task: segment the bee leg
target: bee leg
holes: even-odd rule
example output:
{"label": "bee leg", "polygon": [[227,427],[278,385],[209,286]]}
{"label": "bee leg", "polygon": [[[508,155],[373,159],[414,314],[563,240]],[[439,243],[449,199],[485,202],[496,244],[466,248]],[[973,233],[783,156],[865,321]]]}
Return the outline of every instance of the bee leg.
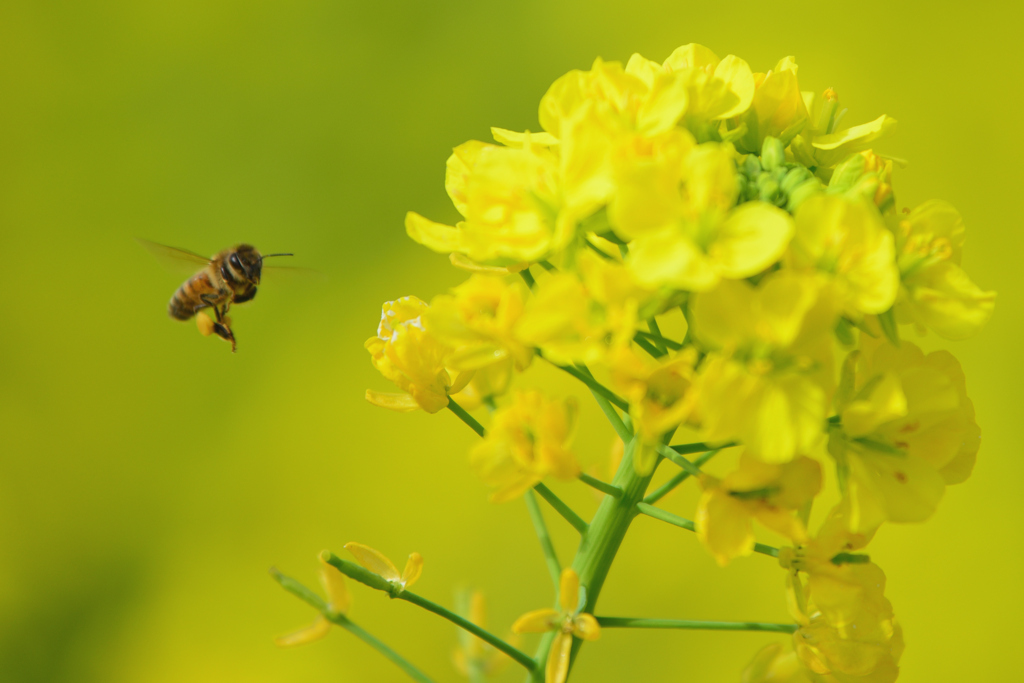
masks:
{"label": "bee leg", "polygon": [[235,294],[232,299],[232,302],[238,304],[252,300],[256,296],[257,288],[255,285],[250,285],[245,291],[240,294]]}
{"label": "bee leg", "polygon": [[213,327],[213,331],[224,340],[230,342],[232,346],[232,352],[236,352],[236,341],[232,330],[225,324],[221,322],[216,322]]}

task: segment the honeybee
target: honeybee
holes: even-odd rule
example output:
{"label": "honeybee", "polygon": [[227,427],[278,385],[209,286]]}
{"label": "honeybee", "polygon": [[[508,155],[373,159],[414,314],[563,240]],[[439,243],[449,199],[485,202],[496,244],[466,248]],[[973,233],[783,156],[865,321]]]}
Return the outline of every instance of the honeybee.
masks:
{"label": "honeybee", "polygon": [[[179,287],[170,300],[167,313],[176,320],[186,321],[196,316],[198,329],[206,336],[214,334],[231,343],[233,353],[236,349],[236,340],[227,314],[232,304],[240,304],[251,300],[256,296],[262,275],[264,259],[281,256],[292,256],[291,252],[262,255],[253,245],[241,244],[218,253],[209,259],[189,251],[138,239],[140,243],[164,261],[179,265],[186,264],[203,267]],[[212,320],[203,310],[209,308],[213,310],[216,320]]]}

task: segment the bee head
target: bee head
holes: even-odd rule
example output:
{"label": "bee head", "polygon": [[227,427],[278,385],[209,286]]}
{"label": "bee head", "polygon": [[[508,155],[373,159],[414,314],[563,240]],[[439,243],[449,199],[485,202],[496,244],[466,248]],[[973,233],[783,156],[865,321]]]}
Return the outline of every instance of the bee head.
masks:
{"label": "bee head", "polygon": [[255,285],[259,284],[262,271],[262,257],[258,251],[253,246],[245,244],[240,244],[228,257],[228,264],[238,275],[243,276],[245,280],[250,282]]}

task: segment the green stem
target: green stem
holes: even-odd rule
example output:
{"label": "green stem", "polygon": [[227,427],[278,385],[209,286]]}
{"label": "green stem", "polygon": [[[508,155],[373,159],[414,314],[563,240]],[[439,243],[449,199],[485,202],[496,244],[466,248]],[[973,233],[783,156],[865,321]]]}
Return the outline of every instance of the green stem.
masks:
{"label": "green stem", "polygon": [[571,375],[585,384],[593,391],[603,396],[614,405],[622,410],[628,411],[629,405],[627,401],[599,383],[592,377],[578,369],[571,366],[565,366],[555,363],[544,357],[540,350],[541,349],[537,349],[537,354],[556,367]]}
{"label": "green stem", "polygon": [[689,629],[735,631],[762,631],[788,633],[792,633],[799,629],[797,625],[791,624],[756,622],[731,622],[637,618],[609,617],[597,616],[597,621],[602,628],[640,628],[663,629]]}
{"label": "green stem", "polygon": [[[596,401],[617,433],[625,445],[632,437],[632,431],[624,422],[622,418],[607,398],[588,386]],[[593,380],[593,375],[589,370],[586,365],[580,364],[576,364],[578,369]]]}
{"label": "green stem", "polygon": [[668,349],[666,344],[661,341],[663,337],[660,329],[655,317],[653,316],[647,319],[648,327],[650,331],[649,339],[659,350],[663,355],[667,353]]}
{"label": "green stem", "polygon": [[634,342],[655,359],[660,358],[666,355],[666,353],[647,340],[642,336],[635,334],[633,340]]}
{"label": "green stem", "polygon": [[379,652],[383,656],[395,664],[413,679],[422,683],[433,683],[433,680],[428,677],[384,643],[368,632],[342,615],[327,616],[333,623],[345,629]]}
{"label": "green stem", "polygon": [[671,461],[692,476],[700,476],[702,473],[698,466],[684,457],[675,450],[666,446],[659,445],[657,448],[658,453]]}
{"label": "green stem", "polygon": [[457,416],[471,428],[481,437],[485,437],[485,430],[483,426],[457,403],[449,397],[447,408]]}
{"label": "green stem", "polygon": [[661,336],[660,332],[657,334],[641,331],[637,331],[635,334],[651,342],[665,347],[672,350],[679,350],[683,348],[683,344],[674,340]]}
{"label": "green stem", "polygon": [[588,528],[588,524],[543,483],[537,483],[534,488],[563,518],[581,534],[586,535]]}
{"label": "green stem", "polygon": [[536,666],[535,660],[513,646],[470,621],[431,601],[407,590],[399,593],[396,598],[409,602],[436,614],[446,619],[483,640],[504,653],[531,672]]}
{"label": "green stem", "polygon": [[412,678],[421,683],[434,683],[433,681],[384,643],[351,621],[345,616],[341,614],[330,612],[322,598],[301,583],[272,568],[269,573],[285,589],[316,609],[327,619],[333,623],[349,631],[375,649],[386,658],[394,663]]}
{"label": "green stem", "polygon": [[532,291],[535,285],[535,281],[528,267],[527,268],[518,272],[527,285]]}
{"label": "green stem", "polygon": [[[638,442],[635,436],[626,445],[623,459],[611,484],[623,491],[620,497],[607,496],[603,500],[590,524],[588,532],[583,538],[572,564],[580,579],[580,584],[586,588],[586,603],[580,607],[582,612],[593,613],[611,565],[632,521],[637,514],[636,503],[641,502],[654,472],[642,475],[636,472],[633,463],[633,455]],[[538,651],[538,669],[546,662],[547,650]],[[584,641],[576,640],[573,644],[573,659]]]}
{"label": "green stem", "polygon": [[[689,472],[681,471],[675,475],[664,484],[653,492],[645,497],[643,502],[652,505],[673,490],[685,480],[691,476]],[[719,448],[714,450],[708,451],[695,460],[693,464],[698,467],[700,467],[721,451]]]}
{"label": "green stem", "polygon": [[561,566],[557,556],[541,511],[533,491],[527,491],[524,496],[533,525],[541,545],[550,576],[557,590],[560,581]]}
{"label": "green stem", "polygon": [[739,445],[738,442],[728,442],[724,444],[716,445],[710,445],[704,442],[696,442],[694,443],[673,445],[669,447],[679,454],[683,455],[708,451],[711,450],[722,450]]}
{"label": "green stem", "polygon": [[[690,520],[653,506],[643,502],[641,502],[636,505],[637,510],[642,514],[690,531],[696,531],[694,522]],[[760,543],[755,543],[753,550],[758,553],[764,554],[773,557],[778,557],[779,552],[778,548]]]}
{"label": "green stem", "polygon": [[500,638],[463,617],[429,600],[402,588],[400,584],[393,583],[355,563],[343,559],[325,550],[320,557],[352,579],[380,591],[388,593],[391,598],[403,600],[415,604],[448,620],[503,652],[532,672],[535,665],[534,660],[527,655]]}
{"label": "green stem", "polygon": [[580,473],[579,479],[584,483],[599,491],[608,495],[619,497],[622,495],[622,491],[618,488],[589,475],[585,473]]}

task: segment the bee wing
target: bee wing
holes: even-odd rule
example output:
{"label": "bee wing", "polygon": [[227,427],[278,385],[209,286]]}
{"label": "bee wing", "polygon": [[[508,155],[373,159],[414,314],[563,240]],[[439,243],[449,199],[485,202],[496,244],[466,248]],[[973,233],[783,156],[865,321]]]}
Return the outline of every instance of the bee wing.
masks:
{"label": "bee wing", "polygon": [[209,264],[211,259],[189,251],[156,243],[142,238],[136,238],[137,242],[153,254],[164,266],[170,270],[187,274],[194,274],[196,270]]}
{"label": "bee wing", "polygon": [[306,282],[313,282],[320,284],[326,282],[327,278],[326,274],[320,271],[308,268],[291,266],[266,266],[262,267],[265,278],[268,274],[273,281]]}

